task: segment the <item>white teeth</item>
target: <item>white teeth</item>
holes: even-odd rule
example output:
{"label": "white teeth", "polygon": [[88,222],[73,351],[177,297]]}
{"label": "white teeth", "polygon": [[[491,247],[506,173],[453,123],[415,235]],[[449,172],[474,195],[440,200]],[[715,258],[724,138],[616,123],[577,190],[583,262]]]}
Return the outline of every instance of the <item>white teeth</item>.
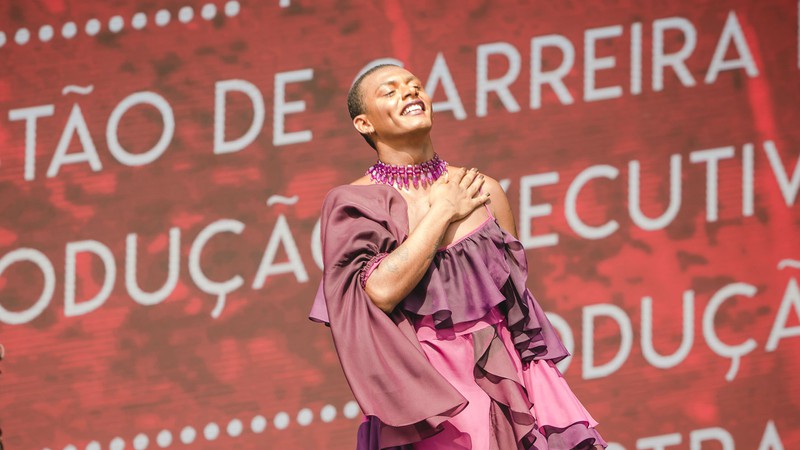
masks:
{"label": "white teeth", "polygon": [[411,104],[404,109],[401,115],[405,115],[411,112],[416,111],[421,111],[422,107],[418,104]]}

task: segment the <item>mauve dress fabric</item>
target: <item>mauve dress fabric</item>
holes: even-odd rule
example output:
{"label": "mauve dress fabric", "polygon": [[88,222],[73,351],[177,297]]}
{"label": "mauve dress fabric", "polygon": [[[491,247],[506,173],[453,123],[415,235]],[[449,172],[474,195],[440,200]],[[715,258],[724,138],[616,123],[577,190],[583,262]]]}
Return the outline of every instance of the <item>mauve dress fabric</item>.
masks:
{"label": "mauve dress fabric", "polygon": [[572,393],[554,364],[569,355],[544,313],[526,287],[527,263],[522,245],[490,218],[468,235],[437,252],[430,268],[415,289],[388,315],[375,306],[367,296],[360,282],[363,269],[375,258],[391,252],[408,236],[407,206],[403,197],[392,187],[381,185],[344,185],[329,191],[322,209],[323,278],[309,318],[329,325],[344,374],[366,418],[358,430],[358,450],[400,449],[435,450],[454,449],[495,450],[531,449],[540,450],[590,449],[606,443],[594,428],[597,424]]}

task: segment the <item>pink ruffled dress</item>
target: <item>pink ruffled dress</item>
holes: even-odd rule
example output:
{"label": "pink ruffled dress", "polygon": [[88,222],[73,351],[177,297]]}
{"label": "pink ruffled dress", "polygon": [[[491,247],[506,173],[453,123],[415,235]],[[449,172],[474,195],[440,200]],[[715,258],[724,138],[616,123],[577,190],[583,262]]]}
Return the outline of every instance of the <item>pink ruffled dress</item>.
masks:
{"label": "pink ruffled dress", "polygon": [[[439,251],[421,282],[393,312],[387,325],[373,310],[369,298],[357,292],[380,261],[408,236],[405,201],[391,186],[343,186],[330,191],[323,210],[323,251],[326,271],[310,318],[330,324],[345,374],[367,418],[359,430],[358,449],[477,450],[505,450],[522,449],[551,450],[590,449],[607,445],[595,428],[596,423],[572,392],[555,364],[569,355],[540,307],[526,287],[527,263],[522,245],[512,236],[504,232],[491,216],[473,232]],[[351,355],[352,351],[379,353],[375,358]],[[342,233],[358,236],[341,244]],[[349,327],[362,325],[369,329],[354,333]],[[391,354],[381,355],[387,346],[394,349]],[[336,244],[325,246],[326,241],[339,238]],[[364,254],[356,257],[358,244]],[[369,305],[354,305],[365,300]],[[359,270],[346,269],[354,264]]]}

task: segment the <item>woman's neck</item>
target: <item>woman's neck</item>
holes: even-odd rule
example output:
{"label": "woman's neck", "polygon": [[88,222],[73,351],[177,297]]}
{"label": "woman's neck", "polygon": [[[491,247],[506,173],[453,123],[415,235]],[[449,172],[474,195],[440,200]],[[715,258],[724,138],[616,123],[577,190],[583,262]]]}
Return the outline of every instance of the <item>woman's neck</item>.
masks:
{"label": "woman's neck", "polygon": [[377,145],[378,158],[382,163],[401,166],[420,164],[430,160],[434,157],[434,149],[431,140],[429,139],[420,144],[415,144],[393,145],[381,142]]}

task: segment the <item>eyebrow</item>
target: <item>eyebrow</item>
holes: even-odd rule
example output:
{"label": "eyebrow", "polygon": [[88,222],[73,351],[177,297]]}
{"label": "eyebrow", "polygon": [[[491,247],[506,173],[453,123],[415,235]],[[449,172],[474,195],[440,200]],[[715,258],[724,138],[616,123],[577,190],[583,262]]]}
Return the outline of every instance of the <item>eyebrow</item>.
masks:
{"label": "eyebrow", "polygon": [[[376,89],[376,93],[381,88],[385,86],[395,86],[397,85],[397,81],[396,79],[392,79],[390,80],[380,84]],[[411,76],[406,77],[404,81],[406,83],[407,83],[413,80],[417,79],[417,77],[413,75],[409,75]]]}

